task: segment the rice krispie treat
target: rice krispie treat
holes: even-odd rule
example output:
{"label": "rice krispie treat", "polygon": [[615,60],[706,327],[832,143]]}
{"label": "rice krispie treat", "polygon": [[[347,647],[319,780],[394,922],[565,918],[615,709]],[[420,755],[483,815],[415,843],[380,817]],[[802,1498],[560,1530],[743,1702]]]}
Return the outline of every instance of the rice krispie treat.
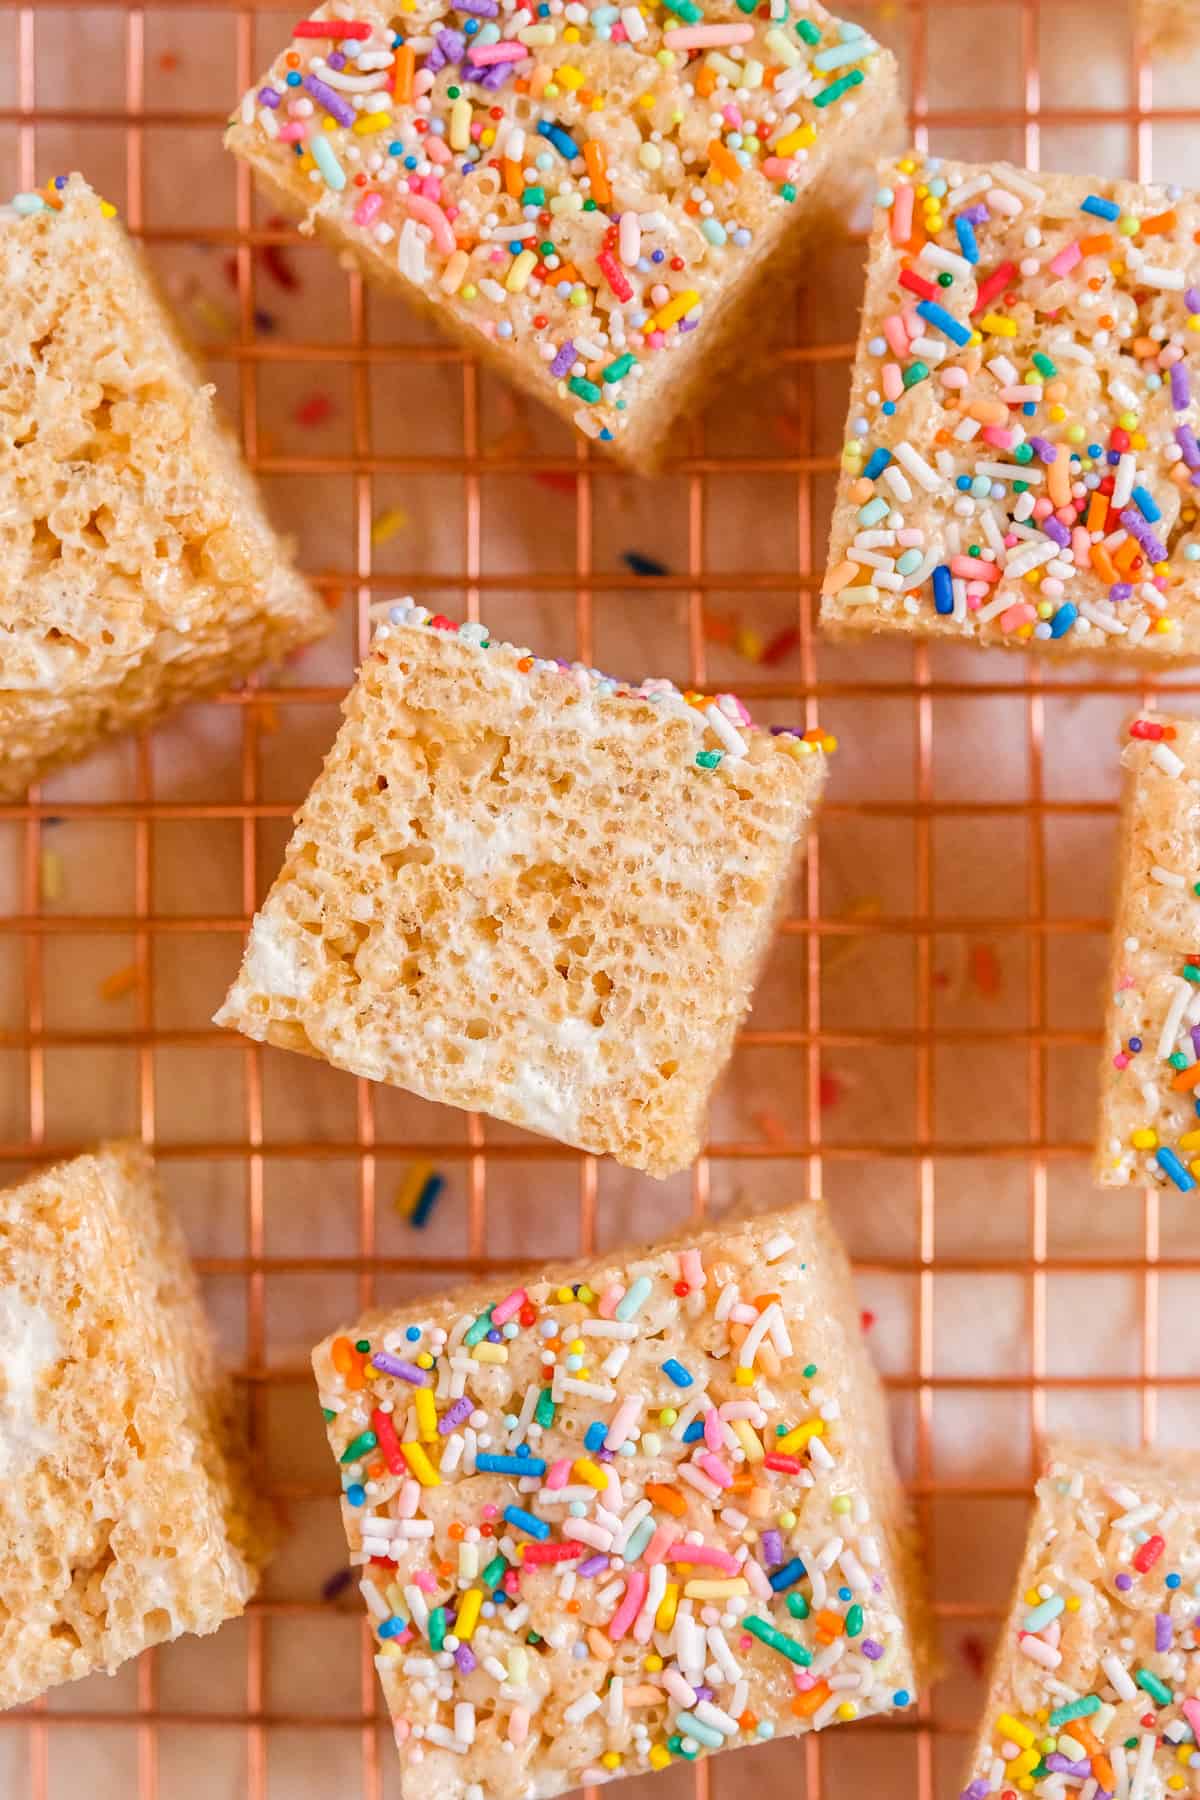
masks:
{"label": "rice krispie treat", "polygon": [[635,468],[653,469],[670,444],[673,422],[725,364],[746,362],[778,310],[789,266],[853,201],[863,167],[900,121],[895,61],[858,26],[836,20],[815,0],[675,0],[535,5],[534,0],[413,0],[405,7],[366,0],[322,7],[304,21],[235,117],[226,139],[273,201],[356,257],[366,275],[390,285],[513,381]]}
{"label": "rice krispie treat", "polygon": [[215,1022],[429,1098],[478,1111],[662,1176],[686,1166],[698,1154],[706,1097],[726,1061],[781,903],[795,848],[819,798],[830,740],[817,731],[757,729],[735,696],[682,694],[665,680],[630,689],[579,665],[563,665],[491,640],[484,625],[451,621],[403,603],[390,609],[344,708],[345,721],[301,813],[281,872],[254,922],[243,965]]}
{"label": "rice krispie treat", "polygon": [[914,153],[882,171],[821,620],[833,635],[889,632],[1165,662],[1200,656],[1200,443],[1200,202],[1180,189],[922,158]]}
{"label": "rice krispie treat", "polygon": [[1192,50],[1200,43],[1200,0],[1138,0],[1138,24],[1141,37],[1152,55],[1184,54]]}
{"label": "rice krispie treat", "polygon": [[996,1653],[984,1723],[960,1800],[1027,1794],[1047,1800],[1161,1800],[1187,1800],[1200,1793],[1200,1707],[1196,1677],[1197,1576],[1200,1572],[1200,1454],[1059,1444],[1051,1448],[1046,1472],[1037,1485],[1034,1515],[1012,1609]]}
{"label": "rice krispie treat", "polygon": [[376,1661],[393,1721],[406,1800],[540,1800],[574,1787],[911,1707],[924,1669],[926,1630],[912,1532],[891,1458],[882,1388],[862,1343],[847,1261],[819,1201],[690,1233],[670,1243],[379,1312],[319,1346],[312,1359],[343,1486],[343,1518],[378,1647]]}
{"label": "rice krispie treat", "polygon": [[1195,1189],[1200,1171],[1200,948],[1200,721],[1150,712],[1131,721],[1122,760],[1125,770],[1118,898],[1114,923],[1105,1040],[1101,1075],[1102,1095],[1096,1174],[1104,1186],[1169,1181],[1184,1192]]}
{"label": "rice krispie treat", "polygon": [[111,734],[142,727],[177,702],[214,691],[324,631],[329,614],[292,566],[290,553],[270,529],[254,486],[136,251],[112,212],[76,174],[0,209],[0,600],[0,802]]}
{"label": "rice krispie treat", "polygon": [[187,1632],[207,1633],[243,1611],[273,1540],[273,1522],[251,1487],[232,1426],[229,1388],[220,1375],[181,1234],[158,1190],[150,1157],[139,1145],[117,1143],[48,1170],[0,1195],[0,1708],[28,1701],[57,1684],[115,1668],[147,1647]]}

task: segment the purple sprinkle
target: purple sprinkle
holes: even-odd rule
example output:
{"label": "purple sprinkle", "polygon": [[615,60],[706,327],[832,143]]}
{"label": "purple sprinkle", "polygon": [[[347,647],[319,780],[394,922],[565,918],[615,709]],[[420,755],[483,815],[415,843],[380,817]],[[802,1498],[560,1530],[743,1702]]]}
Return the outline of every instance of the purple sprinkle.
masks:
{"label": "purple sprinkle", "polygon": [[439,1435],[447,1435],[468,1418],[473,1408],[473,1402],[465,1396],[454,1401],[438,1422]]}
{"label": "purple sprinkle", "polygon": [[1125,528],[1137,541],[1151,562],[1165,561],[1167,554],[1166,547],[1162,544],[1138,508],[1130,506],[1121,512],[1120,521]]}
{"label": "purple sprinkle", "polygon": [[696,1700],[709,1701],[713,1698],[714,1690],[706,1686],[695,1688]]}
{"label": "purple sprinkle", "polygon": [[961,210],[959,216],[973,225],[982,225],[990,221],[990,213],[986,205],[982,203],[977,203],[969,208]]}
{"label": "purple sprinkle", "polygon": [[445,67],[447,59],[440,49],[435,45],[429,52],[424,61],[423,68],[431,73],[437,74]]}
{"label": "purple sprinkle", "polygon": [[968,1787],[961,1792],[959,1800],[987,1800],[988,1795],[991,1790],[989,1782],[984,1778],[978,1778],[970,1783]]}
{"label": "purple sprinkle", "polygon": [[1028,439],[1029,444],[1044,464],[1052,464],[1056,461],[1058,452],[1057,446],[1038,434]]}
{"label": "purple sprinkle", "polygon": [[1114,1584],[1119,1592],[1126,1592],[1133,1587],[1133,1580],[1131,1576],[1124,1572],[1120,1572],[1115,1577]]}
{"label": "purple sprinkle", "polygon": [[783,735],[803,736],[803,728],[795,726],[779,725],[772,725],[769,728],[771,734],[776,736]]}
{"label": "purple sprinkle", "polygon": [[1175,439],[1181,450],[1184,461],[1188,468],[1194,470],[1200,469],[1200,448],[1193,430],[1188,424],[1175,427]]}
{"label": "purple sprinkle", "polygon": [[762,1533],[761,1541],[764,1560],[766,1568],[770,1570],[779,1567],[784,1559],[781,1533],[775,1529],[770,1529]]}
{"label": "purple sprinkle", "polygon": [[428,1373],[417,1366],[383,1351],[373,1353],[372,1362],[374,1367],[384,1373],[405,1381],[414,1386],[425,1387],[430,1383]]}
{"label": "purple sprinkle", "polygon": [[1155,1619],[1155,1649],[1159,1652],[1164,1652],[1172,1647],[1173,1641],[1173,1626],[1171,1616],[1160,1612]]}
{"label": "purple sprinkle", "polygon": [[1123,583],[1114,583],[1109,590],[1109,598],[1115,603],[1120,603],[1132,598],[1133,589],[1131,584]]}
{"label": "purple sprinkle", "polygon": [[337,72],[341,72],[346,67],[346,56],[340,51],[334,50],[326,60],[327,66]]}
{"label": "purple sprinkle", "polygon": [[321,1596],[323,1600],[329,1601],[334,1599],[349,1586],[353,1578],[353,1569],[347,1568],[338,1571],[327,1579],[321,1587]]}
{"label": "purple sprinkle", "polygon": [[601,1448],[596,1454],[596,1461],[599,1463],[610,1463],[614,1460],[615,1452],[606,1448]]}
{"label": "purple sprinkle", "polygon": [[1090,1758],[1076,1763],[1060,1753],[1054,1752],[1046,1757],[1046,1768],[1052,1772],[1067,1774],[1083,1779],[1087,1778],[1091,1772]]}
{"label": "purple sprinkle", "polygon": [[493,64],[481,76],[473,74],[468,64],[468,75],[479,86],[496,93],[516,72],[524,68],[524,61]]}
{"label": "purple sprinkle", "polygon": [[455,0],[455,8],[457,12],[485,18],[493,18],[499,15],[499,7],[496,0]]}
{"label": "purple sprinkle", "polygon": [[1190,398],[1189,380],[1185,363],[1181,360],[1171,365],[1169,377],[1171,397],[1174,410],[1181,411],[1188,406]]}
{"label": "purple sprinkle", "polygon": [[356,116],[353,108],[333,89],[312,74],[308,72],[304,78],[304,85],[313,98],[339,123],[346,127],[354,125]]}
{"label": "purple sprinkle", "polygon": [[1185,305],[1188,311],[1193,314],[1200,313],[1200,288],[1192,287],[1186,290],[1184,297]]}
{"label": "purple sprinkle", "polygon": [[578,1575],[589,1578],[600,1574],[608,1567],[609,1559],[606,1555],[598,1554],[588,1558],[578,1566]]}
{"label": "purple sprinkle", "polygon": [[258,91],[257,98],[260,104],[275,109],[280,105],[282,96],[273,88],[269,86],[265,86]]}
{"label": "purple sprinkle", "polygon": [[1190,1028],[1190,1033],[1194,1050],[1198,1059],[1200,1059],[1200,1025],[1195,1025]]}
{"label": "purple sprinkle", "polygon": [[695,319],[685,318],[679,321],[678,326],[678,330],[682,333],[696,329],[700,321]]}
{"label": "purple sprinkle", "polygon": [[863,1655],[872,1661],[881,1659],[883,1652],[883,1646],[875,1640],[867,1638],[862,1640],[860,1647]]}
{"label": "purple sprinkle", "polygon": [[454,1654],[454,1659],[457,1667],[462,1675],[468,1675],[473,1672],[477,1665],[476,1659],[468,1644],[460,1643]]}
{"label": "purple sprinkle", "polygon": [[1071,535],[1068,529],[1054,515],[1050,515],[1042,522],[1042,529],[1046,535],[1061,547],[1065,548],[1070,545]]}
{"label": "purple sprinkle", "polygon": [[447,61],[456,63],[460,62],[466,53],[467,41],[463,33],[447,27],[441,27],[436,34],[435,42]]}
{"label": "purple sprinkle", "polygon": [[549,366],[551,375],[557,379],[566,375],[576,359],[576,351],[573,341],[568,339],[562,345]]}

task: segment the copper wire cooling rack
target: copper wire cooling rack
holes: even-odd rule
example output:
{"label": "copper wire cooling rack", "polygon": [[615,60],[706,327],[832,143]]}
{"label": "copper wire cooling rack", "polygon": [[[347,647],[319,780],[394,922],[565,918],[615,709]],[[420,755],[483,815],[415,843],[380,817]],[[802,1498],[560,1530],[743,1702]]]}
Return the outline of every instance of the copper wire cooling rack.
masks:
{"label": "copper wire cooling rack", "polygon": [[[345,1553],[304,1352],[361,1305],[524,1259],[650,1235],[729,1202],[825,1191],[856,1254],[867,1326],[893,1395],[896,1436],[930,1549],[946,1679],[896,1728],[854,1727],[654,1777],[653,1800],[730,1800],[767,1779],[779,1794],[949,1797],[983,1696],[981,1670],[1015,1564],[1037,1445],[1050,1430],[1099,1431],[1131,1443],[1196,1439],[1200,1229],[1182,1195],[1097,1194],[1088,1177],[1120,720],[1147,696],[1119,675],[1007,657],[889,646],[832,650],[814,634],[814,610],[861,277],[861,240],[826,246],[773,367],[685,430],[663,479],[639,483],[600,461],[263,209],[218,144],[223,116],[283,39],[296,10],[237,0],[140,6],[68,4],[0,7],[0,180],[22,189],[78,165],[122,207],[200,349],[280,519],[337,611],[332,639],[284,672],[107,751],[0,814],[0,1173],[123,1131],[153,1142],[186,1222],[212,1310],[247,1397],[258,1469],[289,1511],[290,1540],[247,1617],[210,1640],[185,1640],[1,1720],[0,1794],[196,1800],[380,1800],[397,1786],[356,1593],[336,1591]],[[709,1151],[688,1176],[659,1187],[553,1145],[225,1037],[207,1025],[366,640],[370,601],[404,591],[555,655],[737,688],[761,715],[822,722],[842,738],[826,808],[751,1020],[714,1106]],[[902,55],[916,141],[948,154],[1187,180],[1197,68],[1150,62],[1120,0],[881,0],[852,10]],[[394,1204],[428,1166],[447,1182],[429,1225],[416,1231]]]}

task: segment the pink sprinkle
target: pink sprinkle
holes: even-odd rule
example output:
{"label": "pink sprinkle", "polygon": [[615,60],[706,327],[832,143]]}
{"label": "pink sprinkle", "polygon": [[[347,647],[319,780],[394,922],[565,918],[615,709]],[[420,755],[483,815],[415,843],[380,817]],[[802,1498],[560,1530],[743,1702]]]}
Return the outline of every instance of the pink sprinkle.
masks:
{"label": "pink sprinkle", "polygon": [[570,1459],[561,1459],[555,1461],[551,1466],[546,1476],[545,1484],[548,1489],[555,1490],[563,1488],[567,1483],[571,1466]]}
{"label": "pink sprinkle", "polygon": [[1044,496],[1034,502],[1033,517],[1040,521],[1049,516],[1054,510],[1053,503]]}
{"label": "pink sprinkle", "polygon": [[446,164],[452,162],[452,152],[443,139],[432,134],[428,134],[422,142],[422,148],[425,155],[431,160],[440,164]]}
{"label": "pink sprinkle", "polygon": [[487,1503],[480,1509],[485,1520],[491,1520],[498,1516],[499,1509],[494,1503]]}
{"label": "pink sprinkle", "polygon": [[1049,263],[1049,270],[1056,276],[1063,277],[1082,260],[1082,253],[1078,242],[1074,241],[1063,247]]}
{"label": "pink sprinkle", "polygon": [[473,46],[470,51],[470,62],[477,67],[488,66],[521,60],[529,55],[528,49],[521,43],[509,41],[501,41],[493,44]]}
{"label": "pink sprinkle", "polygon": [[986,561],[982,558],[974,558],[966,556],[955,556],[950,562],[951,573],[965,580],[992,583],[1000,580],[1000,571],[998,565]]}
{"label": "pink sprinkle", "polygon": [[697,1464],[718,1487],[725,1488],[731,1487],[733,1480],[733,1474],[723,1459],[712,1454],[705,1454],[694,1458]]}
{"label": "pink sprinkle", "polygon": [[895,191],[890,224],[890,233],[893,244],[902,245],[907,243],[912,234],[915,192],[910,184],[905,183],[898,186]]}
{"label": "pink sprinkle", "polygon": [[1014,433],[1009,429],[989,425],[982,428],[981,436],[990,443],[1002,449],[1008,450],[1014,446]]}
{"label": "pink sprinkle", "polygon": [[521,1288],[514,1291],[492,1309],[491,1319],[493,1326],[499,1328],[515,1317],[527,1300],[527,1291]]}
{"label": "pink sprinkle", "polygon": [[609,1623],[608,1634],[615,1642],[625,1636],[637,1615],[644,1600],[648,1585],[648,1576],[643,1570],[631,1569],[628,1574],[626,1590],[621,1602]]}
{"label": "pink sprinkle", "polygon": [[719,1414],[715,1408],[710,1407],[705,1414],[704,1425],[704,1439],[710,1450],[717,1451],[723,1447],[724,1439]]}
{"label": "pink sprinkle", "polygon": [[597,1309],[601,1317],[608,1319],[613,1317],[616,1306],[619,1302],[624,1292],[624,1288],[618,1284],[614,1284],[605,1290],[600,1297],[597,1305]]}
{"label": "pink sprinkle", "polygon": [[694,1544],[679,1539],[666,1552],[665,1560],[676,1563],[684,1563],[714,1567],[731,1576],[740,1572],[740,1566],[734,1557],[720,1548],[703,1544]]}
{"label": "pink sprinkle", "polygon": [[675,1533],[677,1529],[673,1524],[663,1523],[656,1529],[643,1554],[642,1560],[647,1566],[651,1567],[664,1561],[675,1540]]}
{"label": "pink sprinkle", "polygon": [[[706,1279],[699,1251],[693,1247],[680,1252],[680,1268],[682,1277],[695,1292],[705,1286]],[[750,718],[747,712],[744,722],[749,724]]]}
{"label": "pink sprinkle", "polygon": [[432,1572],[426,1569],[414,1571],[413,1578],[414,1583],[425,1592],[429,1593],[435,1591],[437,1585],[436,1580]]}
{"label": "pink sprinkle", "polygon": [[892,362],[885,364],[882,371],[881,382],[885,398],[891,401],[898,400],[903,392],[903,377],[899,364]]}
{"label": "pink sprinkle", "polygon": [[760,166],[764,177],[771,181],[781,182],[789,179],[794,171],[794,164],[792,160],[776,157],[767,157]]}
{"label": "pink sprinkle", "polygon": [[1181,1708],[1198,1742],[1200,1742],[1200,1699],[1190,1697],[1182,1701]]}
{"label": "pink sprinkle", "polygon": [[1027,624],[1035,622],[1037,616],[1035,608],[1028,603],[1018,602],[1001,614],[999,623],[1003,632],[1011,632]]}
{"label": "pink sprinkle", "polygon": [[1113,1064],[1117,1069],[1121,1070],[1128,1066],[1131,1059],[1127,1053],[1122,1052],[1117,1054],[1113,1057]]}
{"label": "pink sprinkle", "polygon": [[307,135],[308,127],[304,122],[294,122],[281,126],[278,133],[278,140],[284,142],[295,142],[304,141]]}
{"label": "pink sprinkle", "polygon": [[379,213],[383,205],[383,195],[377,191],[372,191],[364,195],[357,206],[353,215],[353,221],[357,226],[364,227],[369,225]]}
{"label": "pink sprinkle", "polygon": [[908,355],[909,337],[900,314],[893,314],[885,317],[882,328],[885,340],[895,356],[902,358]]}

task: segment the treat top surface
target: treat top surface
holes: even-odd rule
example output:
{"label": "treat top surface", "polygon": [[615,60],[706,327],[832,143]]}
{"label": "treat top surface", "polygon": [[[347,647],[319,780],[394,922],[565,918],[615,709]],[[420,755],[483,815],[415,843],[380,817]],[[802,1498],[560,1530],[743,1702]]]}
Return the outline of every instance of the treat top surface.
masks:
{"label": "treat top surface", "polygon": [[962,1800],[1012,1794],[1113,1796],[1145,1800],[1200,1792],[1200,1700],[1189,1694],[1197,1640],[1194,1628],[1200,1572],[1200,1493],[1194,1461],[1157,1459],[1139,1473],[1137,1454],[1131,1452],[1129,1482],[1118,1478],[1116,1460],[1063,1453],[1039,1483],[1027,1582],[1001,1648],[1003,1675]]}
{"label": "treat top surface", "polygon": [[882,616],[1015,645],[1042,638],[1117,653],[1136,646],[1166,656],[1190,650],[1200,572],[1196,490],[1200,480],[1200,203],[1179,188],[1030,173],[1000,163],[978,167],[913,154],[892,165],[878,193],[867,312],[855,381],[824,615],[841,623],[877,624]]}
{"label": "treat top surface", "polygon": [[38,1392],[42,1377],[53,1368],[63,1352],[57,1324],[45,1309],[27,1299],[13,1286],[0,1287],[0,1473],[6,1480],[24,1472],[26,1467],[51,1441],[51,1433],[40,1417],[43,1409]]}
{"label": "treat top surface", "polygon": [[565,0],[413,0],[407,8],[328,6],[295,27],[291,44],[245,100],[231,142],[273,162],[293,190],[311,186],[311,205],[470,328],[542,365],[547,387],[570,405],[579,430],[606,441],[621,437],[639,408],[639,389],[665,355],[704,335],[706,307],[797,202],[846,118],[852,116],[880,49],[857,25],[838,23],[812,0],[645,0],[623,5]]}
{"label": "treat top surface", "polygon": [[332,1444],[340,1462],[352,1559],[359,1563],[409,1792],[430,1795],[548,1795],[577,1784],[666,1766],[717,1749],[908,1707],[913,1667],[863,1469],[882,1447],[855,1442],[846,1347],[819,1247],[800,1243],[779,1217],[673,1249],[587,1266],[582,1281],[541,1279],[392,1313],[318,1348],[314,1361]]}
{"label": "treat top surface", "polygon": [[1118,918],[1105,1071],[1106,1092],[1099,1161],[1105,1179],[1170,1183],[1182,1193],[1194,1192],[1200,1172],[1200,968],[1196,947],[1200,942],[1200,722],[1147,713],[1129,722],[1122,761],[1129,775],[1123,905]]}

